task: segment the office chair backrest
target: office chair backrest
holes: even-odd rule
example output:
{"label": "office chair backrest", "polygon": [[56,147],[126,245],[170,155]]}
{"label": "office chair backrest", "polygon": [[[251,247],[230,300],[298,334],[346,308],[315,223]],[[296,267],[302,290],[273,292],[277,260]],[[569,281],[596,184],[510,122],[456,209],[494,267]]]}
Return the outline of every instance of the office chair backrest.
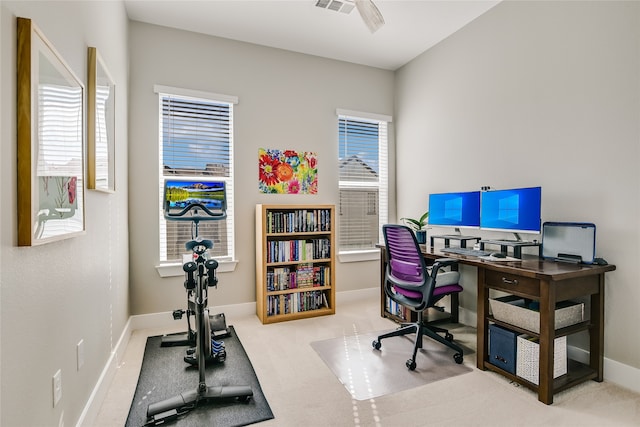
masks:
{"label": "office chair backrest", "polygon": [[383,233],[385,240],[385,245],[387,250],[388,262],[386,276],[393,284],[396,291],[409,298],[420,300],[425,303],[429,300],[432,290],[428,288],[432,283],[431,277],[427,275],[426,265],[415,237],[414,233],[407,227],[403,225],[391,224],[383,225]]}

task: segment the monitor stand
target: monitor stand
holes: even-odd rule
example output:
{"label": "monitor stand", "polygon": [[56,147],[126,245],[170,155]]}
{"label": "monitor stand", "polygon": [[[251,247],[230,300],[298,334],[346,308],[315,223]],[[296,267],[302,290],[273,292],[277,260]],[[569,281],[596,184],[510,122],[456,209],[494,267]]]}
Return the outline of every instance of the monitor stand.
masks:
{"label": "monitor stand", "polygon": [[497,242],[514,243],[529,243],[527,242],[522,240],[519,234],[515,232],[513,234],[515,238],[516,239],[490,239]]}
{"label": "monitor stand", "polygon": [[433,249],[435,239],[444,239],[444,247],[450,247],[450,240],[460,241],[460,248],[467,248],[467,241],[471,241],[475,240],[475,242],[479,242],[481,239],[480,237],[472,236],[465,236],[461,235],[460,231],[457,227],[455,230],[459,234],[443,235],[434,235],[430,236],[430,245]]}
{"label": "monitor stand", "polygon": [[483,239],[479,241],[480,247],[481,250],[485,250],[485,245],[489,244],[492,245],[500,245],[501,249],[501,252],[506,253],[509,247],[513,248],[514,257],[521,259],[522,257],[522,247],[532,247],[538,246],[539,250],[539,256],[541,256],[541,244],[537,240],[531,241],[523,241],[517,233],[514,233],[519,240],[493,239]]}

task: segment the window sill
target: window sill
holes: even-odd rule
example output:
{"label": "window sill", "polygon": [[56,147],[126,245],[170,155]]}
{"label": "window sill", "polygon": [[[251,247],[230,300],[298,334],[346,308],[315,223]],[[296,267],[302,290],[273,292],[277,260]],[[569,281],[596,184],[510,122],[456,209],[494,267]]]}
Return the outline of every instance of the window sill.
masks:
{"label": "window sill", "polygon": [[[156,269],[161,278],[183,276],[184,272],[182,268],[182,264],[178,263],[167,263],[156,266]],[[238,261],[236,260],[233,261],[220,261],[218,266],[217,272],[221,273],[228,272],[234,272]]]}
{"label": "window sill", "polygon": [[371,261],[380,259],[380,249],[372,249],[370,250],[350,251],[340,252],[338,255],[339,261],[344,263],[355,262]]}

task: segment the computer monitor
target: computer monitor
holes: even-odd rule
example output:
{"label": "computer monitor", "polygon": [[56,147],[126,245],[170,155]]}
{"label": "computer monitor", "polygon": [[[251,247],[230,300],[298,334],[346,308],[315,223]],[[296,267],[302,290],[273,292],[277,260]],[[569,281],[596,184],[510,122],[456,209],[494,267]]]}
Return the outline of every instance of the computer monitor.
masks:
{"label": "computer monitor", "polygon": [[462,228],[479,228],[480,224],[480,191],[474,191],[472,192],[457,192],[429,194],[429,226],[436,226]]}
{"label": "computer monitor", "polygon": [[514,233],[540,233],[541,229],[541,187],[525,188],[487,191],[481,192],[481,209],[480,228],[485,230],[506,231]]}

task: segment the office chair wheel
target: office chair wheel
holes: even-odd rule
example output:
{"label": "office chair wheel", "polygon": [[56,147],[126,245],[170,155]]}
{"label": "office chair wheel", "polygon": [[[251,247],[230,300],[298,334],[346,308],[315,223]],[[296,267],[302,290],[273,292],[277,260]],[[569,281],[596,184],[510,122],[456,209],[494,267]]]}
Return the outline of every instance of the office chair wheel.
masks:
{"label": "office chair wheel", "polygon": [[372,347],[377,350],[379,350],[381,347],[381,342],[377,340],[374,340],[372,343]]}
{"label": "office chair wheel", "polygon": [[414,360],[410,359],[406,361],[406,367],[411,371],[415,370],[416,366],[416,362]]}
{"label": "office chair wheel", "polygon": [[453,336],[451,333],[447,332],[444,337],[446,341],[452,342],[454,337]]}
{"label": "office chair wheel", "polygon": [[463,355],[460,353],[455,353],[453,357],[455,362],[458,364],[462,364],[463,360]]}

